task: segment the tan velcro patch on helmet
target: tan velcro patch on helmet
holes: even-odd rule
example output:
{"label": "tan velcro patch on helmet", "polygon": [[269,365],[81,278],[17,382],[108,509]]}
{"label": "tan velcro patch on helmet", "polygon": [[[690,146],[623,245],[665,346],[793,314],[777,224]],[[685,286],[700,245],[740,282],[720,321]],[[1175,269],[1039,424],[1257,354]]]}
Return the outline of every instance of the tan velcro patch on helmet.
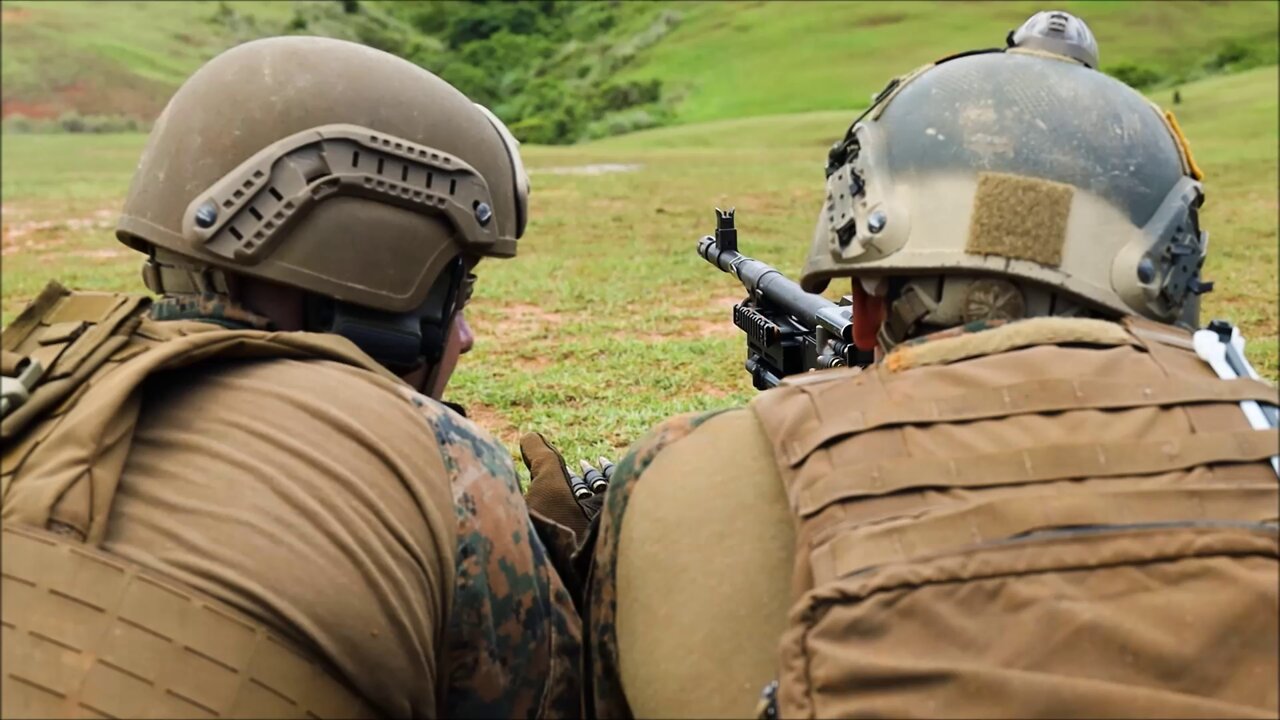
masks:
{"label": "tan velcro patch on helmet", "polygon": [[1031,261],[1055,267],[1060,264],[1074,190],[1072,186],[1047,180],[1008,174],[986,172],[979,175],[966,251],[971,254],[992,255]]}

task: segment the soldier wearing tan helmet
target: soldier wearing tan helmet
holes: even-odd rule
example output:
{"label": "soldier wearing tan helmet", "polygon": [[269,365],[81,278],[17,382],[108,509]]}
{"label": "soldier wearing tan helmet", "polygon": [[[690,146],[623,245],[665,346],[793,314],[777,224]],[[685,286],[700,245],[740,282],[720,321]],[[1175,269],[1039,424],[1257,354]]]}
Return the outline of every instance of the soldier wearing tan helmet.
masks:
{"label": "soldier wearing tan helmet", "polygon": [[144,281],[159,296],[71,292],[53,284],[4,331],[3,485],[4,621],[3,716],[262,717],[544,716],[577,714],[580,628],[573,606],[530,522],[505,448],[438,400],[456,361],[472,341],[462,313],[481,257],[513,257],[526,223],[528,186],[515,141],[497,118],[433,75],[405,61],[357,44],[295,36],[250,42],[210,60],[180,88],[156,123],[138,167],[116,232],[123,243],[147,254]]}
{"label": "soldier wearing tan helmet", "polygon": [[669,420],[620,461],[603,505],[584,620],[593,712],[611,717],[925,717],[1273,717],[1277,711],[1277,434],[1255,427],[1253,410],[1276,405],[1275,386],[1253,379],[1221,380],[1178,322],[1193,324],[1207,237],[1200,225],[1200,175],[1173,120],[1129,88],[1097,71],[1092,35],[1077,18],[1054,12],[1012,35],[1012,47],[948,58],[896,80],[830,154],[827,192],[801,282],[812,291],[835,279],[853,278],[855,340],[884,358],[868,369],[837,369],[792,377],[743,408]]}

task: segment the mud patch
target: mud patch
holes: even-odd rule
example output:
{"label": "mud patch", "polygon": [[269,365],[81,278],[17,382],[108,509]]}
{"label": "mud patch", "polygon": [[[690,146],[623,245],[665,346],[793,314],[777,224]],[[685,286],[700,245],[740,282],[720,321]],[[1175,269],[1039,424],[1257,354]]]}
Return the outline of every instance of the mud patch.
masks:
{"label": "mud patch", "polygon": [[892,13],[890,14],[874,15],[863,19],[857,22],[857,27],[874,27],[895,24],[907,18],[904,14]]}
{"label": "mud patch", "polygon": [[564,323],[564,319],[561,314],[545,310],[537,305],[520,303],[493,307],[479,306],[484,311],[480,322],[486,329],[491,328],[495,337],[503,339],[514,338],[525,339],[542,335]]}
{"label": "mud patch", "polygon": [[[20,252],[44,252],[55,249],[65,241],[64,233],[106,230],[114,226],[116,210],[109,208],[102,208],[85,217],[66,219],[44,220],[29,220],[13,222],[3,222],[0,226],[0,254],[7,256]],[[6,210],[5,215],[11,214]]]}
{"label": "mud patch", "polygon": [[637,332],[633,331],[621,331],[610,334],[615,340],[626,341],[641,341],[647,343],[658,343],[682,340],[701,340],[715,338],[735,338],[739,332],[729,316],[714,319],[704,318],[683,320],[656,331]]}
{"label": "mud patch", "polygon": [[608,174],[634,172],[640,170],[643,166],[638,164],[599,163],[574,166],[557,166],[542,168],[532,168],[528,171],[530,175],[538,174],[561,175],[583,175],[592,176]]}
{"label": "mud patch", "polygon": [[679,332],[679,337],[689,339],[700,339],[736,337],[739,333],[738,328],[731,322],[731,318],[725,318],[714,320],[700,320],[684,325]]}
{"label": "mud patch", "polygon": [[123,250],[103,249],[99,250],[88,250],[69,253],[70,256],[89,259],[112,259],[126,257],[136,254],[131,252]]}
{"label": "mud patch", "polygon": [[521,370],[528,372],[538,372],[544,370],[553,364],[553,360],[546,356],[539,355],[531,357],[520,357],[515,359],[513,364]]}
{"label": "mud patch", "polygon": [[721,399],[728,397],[730,393],[722,388],[710,385],[707,385],[696,388],[692,394],[695,396],[708,398]]}

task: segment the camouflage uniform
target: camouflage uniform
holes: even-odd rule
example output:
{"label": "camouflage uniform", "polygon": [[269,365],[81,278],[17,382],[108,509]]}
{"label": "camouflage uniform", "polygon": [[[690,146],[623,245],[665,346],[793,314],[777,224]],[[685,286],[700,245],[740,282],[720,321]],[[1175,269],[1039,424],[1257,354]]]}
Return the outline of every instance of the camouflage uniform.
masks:
{"label": "camouflage uniform", "polygon": [[[146,255],[142,281],[161,302],[137,295],[69,292],[54,283],[4,332],[3,517],[19,548],[5,561],[22,579],[6,585],[4,707],[0,714],[151,716],[540,716],[577,714],[580,625],[567,592],[533,527],[505,449],[438,399],[469,337],[462,312],[481,258],[514,258],[528,219],[529,184],[515,138],[499,118],[423,68],[373,48],[327,38],[290,36],[246,42],[213,58],[183,83],[153,125],[115,230],[117,240]],[[91,572],[116,576],[120,593],[64,582]]]}
{"label": "camouflage uniform", "polygon": [[[581,654],[581,625],[571,600],[528,516],[509,452],[486,431],[439,402],[405,387],[402,395],[419,411],[436,439],[453,489],[457,521],[456,578],[444,642],[448,671],[441,717],[572,717],[578,715],[580,690],[577,677]],[[271,330],[270,322],[220,296],[206,295],[193,298],[164,298],[152,306],[152,317],[158,320],[200,320],[233,329]]]}
{"label": "camouflage uniform", "polygon": [[443,715],[450,717],[573,717],[579,710],[578,668],[581,654],[581,626],[573,604],[528,516],[508,450],[482,429],[431,399],[406,389],[405,395],[425,417],[438,441],[451,478],[458,522],[457,572],[453,609],[447,623],[446,651],[451,661]]}
{"label": "camouflage uniform", "polygon": [[[1221,381],[1186,349],[1185,333],[1150,323],[1048,318],[1014,322],[982,321],[909,340],[872,369],[820,372],[786,381],[743,408],[680,416],[660,424],[621,461],[602,511],[585,620],[592,710],[600,717],[705,716],[708,696],[741,680],[739,653],[762,658],[783,685],[763,677],[711,714],[738,716],[765,690],[764,717],[789,716],[1026,716],[1258,716],[1275,711],[1275,586],[1275,477],[1265,461],[1275,448],[1275,431],[1249,431],[1235,400],[1248,397],[1275,405],[1275,388],[1255,381]],[[766,533],[770,522],[756,515],[733,518],[709,488],[713,481],[760,486],[760,478],[786,487],[797,515],[795,569],[753,560],[764,579],[726,570],[742,538],[728,531],[723,545],[694,554],[686,541],[658,547],[626,539],[625,523],[654,523],[654,513],[677,515],[676,526],[697,512],[705,525]],[[714,586],[756,608],[761,594],[792,604],[780,639],[774,628],[738,627],[746,651],[710,646],[714,625],[734,608],[689,603]],[[672,581],[663,589],[665,627],[619,644],[619,595],[649,588],[656,577],[679,577],[692,564],[699,588]],[[1004,400],[968,424],[943,416],[894,428],[884,413],[938,397],[937,412],[962,411],[964,401],[992,391]],[[691,655],[722,658],[687,683],[668,672],[652,673],[655,651],[672,635],[694,639],[678,643]],[[1065,379],[1082,395],[1057,402],[1082,409],[1055,413],[1018,405],[1024,388]],[[888,428],[839,431],[789,470],[818,424],[785,410],[815,402],[826,427],[860,427],[862,412]],[[682,488],[678,501],[700,509],[676,508],[667,494],[637,514],[636,489],[663,484]],[[1097,382],[1129,382],[1146,394],[1129,400],[1090,392]],[[620,587],[620,549],[649,571]],[[723,420],[756,417],[766,431],[758,437],[732,430]],[[991,473],[945,474],[947,459],[968,458]],[[1202,462],[1183,456],[1182,444],[1221,442]],[[647,684],[633,686],[622,668],[645,663]],[[829,487],[852,497],[808,510]],[[763,443],[765,463],[734,461]],[[1027,474],[1000,457],[1026,451]],[[655,616],[631,612],[633,627],[652,627]],[[715,458],[710,469],[690,464],[694,458]],[[1156,442],[1161,452],[1126,452]],[[868,477],[883,467],[885,489]],[[1037,440],[1037,434],[1060,438],[1057,446]],[[849,401],[849,392],[864,392],[867,402]],[[1161,638],[1183,637],[1176,651]],[[1180,394],[1219,401],[1186,402]],[[1251,668],[1223,675],[1221,667]]]}
{"label": "camouflage uniform", "polygon": [[[420,681],[439,687],[435,708],[405,706],[402,700],[379,696],[379,688],[357,674],[342,679],[382,716],[436,714],[449,717],[569,717],[579,715],[580,689],[581,624],[573,603],[528,515],[508,451],[485,431],[441,403],[396,382],[386,380],[414,415],[426,423],[421,434],[423,452],[439,452],[438,462],[448,477],[429,481],[446,483],[451,492],[456,529],[451,554],[453,566],[451,587],[438,588],[445,595],[434,600],[445,612],[436,646],[423,648],[440,662],[434,677],[423,674]],[[161,581],[167,576],[191,585],[188,565],[168,552],[138,539],[139,506],[150,505],[153,513],[169,514],[164,500],[150,499],[150,487],[129,473],[134,453],[151,452],[151,466],[159,459],[161,479],[166,476],[164,455],[155,456],[156,439],[134,428],[134,448],[127,451],[117,489],[98,483],[90,491],[96,503],[115,494],[108,517],[98,517],[89,524],[106,530],[85,530],[82,524],[56,521],[32,522],[32,493],[50,463],[29,451],[33,438],[48,437],[51,445],[63,448],[76,444],[74,440],[59,441],[58,418],[37,418],[19,435],[6,428],[4,511],[6,527],[41,525],[84,545],[91,553],[99,543],[111,566],[130,560]],[[271,322],[216,294],[170,297],[155,302],[130,337],[130,342],[117,352],[118,362],[107,362],[85,381],[58,416],[74,415],[82,401],[87,408],[103,407],[103,393],[94,389],[109,386],[113,377],[129,374],[130,366],[162,351],[165,344],[200,335],[252,339],[296,335],[275,332]],[[236,577],[240,567],[227,567],[221,557],[202,555],[196,559],[195,590],[205,593],[201,602],[223,614],[242,617],[244,623],[261,624],[264,630],[327,668],[327,673],[342,676],[360,656],[326,646],[333,633],[326,627],[310,628],[311,622],[357,624],[377,615],[346,616],[321,607],[299,609],[300,621],[290,614],[276,615],[271,593],[265,605],[235,586],[229,587],[218,578]],[[48,676],[38,663],[19,662],[29,646],[10,645],[12,637],[54,638],[70,647],[80,642],[75,638],[64,639],[43,616],[22,615],[23,603],[6,603],[6,619],[20,629],[12,636],[6,631],[6,657],[15,652],[5,674],[6,714],[50,713],[53,706],[22,698],[22,689],[31,686],[81,688],[67,694],[70,699],[105,708],[92,683],[59,674]],[[218,374],[228,365],[217,354],[184,364],[179,386],[185,394],[205,384],[206,371]],[[108,647],[78,647],[78,673],[122,663]],[[224,707],[199,692],[182,691],[204,706],[229,715],[245,714],[228,696]],[[227,353],[230,366],[261,366],[281,362],[256,351],[246,358]],[[285,507],[265,515],[276,526],[310,519]],[[154,710],[141,692],[140,706],[113,707],[114,714]],[[322,367],[327,360],[305,360],[289,372],[310,376],[309,366]],[[229,538],[251,551],[271,538]],[[337,540],[341,552],[364,552],[358,538],[354,541]],[[368,569],[368,580],[377,584],[388,576],[382,566]],[[145,399],[162,390],[147,384],[134,393]],[[310,708],[318,714],[364,714],[351,708],[326,711]],[[178,463],[198,466],[200,455],[187,453]],[[392,571],[411,578],[413,567],[393,567]],[[248,574],[246,587],[263,580],[261,574]],[[176,681],[152,678],[158,690]],[[164,714],[178,717],[190,711],[168,708]],[[51,652],[51,648],[40,645],[29,648],[37,654]],[[423,697],[412,688],[404,688],[403,697]],[[64,304],[92,295],[68,294]],[[244,502],[238,502],[227,511],[241,514]],[[389,422],[396,422],[394,408],[385,409]],[[201,503],[201,497],[183,496],[183,502]],[[320,565],[313,572],[327,578],[328,569]],[[417,671],[410,666],[399,670],[412,678]],[[272,462],[248,451],[249,460]],[[250,715],[265,711],[261,706],[249,706]],[[61,355],[75,355],[74,341]],[[399,631],[393,641],[416,635]],[[99,480],[110,475],[106,468],[98,468]],[[191,475],[175,468],[174,479]],[[6,356],[15,344],[6,336]],[[382,641],[375,632],[370,648]],[[109,307],[120,304],[107,295]],[[173,340],[152,343],[172,334]],[[406,608],[411,616],[422,608]],[[299,558],[304,566],[315,559]],[[172,517],[184,518],[183,508]],[[393,615],[389,630],[397,629]],[[402,428],[412,437],[417,430]],[[147,676],[136,667],[129,671]],[[226,417],[237,417],[235,408]],[[358,525],[348,531],[359,534]],[[236,661],[222,658],[232,667]],[[16,568],[23,558],[13,559]],[[11,598],[7,583],[6,600]]]}

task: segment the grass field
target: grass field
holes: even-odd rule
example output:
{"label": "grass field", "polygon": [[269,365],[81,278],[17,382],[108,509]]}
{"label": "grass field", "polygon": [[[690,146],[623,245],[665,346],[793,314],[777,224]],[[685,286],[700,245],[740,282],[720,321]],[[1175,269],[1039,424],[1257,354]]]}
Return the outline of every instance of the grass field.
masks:
{"label": "grass field", "polygon": [[[451,386],[451,395],[514,450],[519,434],[536,428],[555,440],[571,459],[618,451],[659,420],[674,413],[739,404],[754,393],[741,366],[744,343],[730,321],[730,306],[741,297],[738,284],[694,255],[695,240],[712,229],[714,206],[737,206],[742,250],[795,274],[802,262],[822,192],[824,151],[852,117],[848,112],[822,112],[746,119],[660,129],[569,148],[526,148],[534,188],[531,225],[516,260],[485,262],[469,317],[481,337]],[[1219,283],[1205,303],[1205,317],[1229,316],[1243,325],[1252,361],[1270,378],[1277,379],[1277,69],[1273,66],[1184,86],[1177,112],[1208,178],[1205,222],[1213,237],[1206,275]],[[140,257],[116,243],[110,229],[143,141],[141,136],[7,136],[3,138],[3,319],[5,323],[52,277],[82,289],[136,290]],[[581,175],[582,166],[600,163],[639,165],[635,172]]]}

